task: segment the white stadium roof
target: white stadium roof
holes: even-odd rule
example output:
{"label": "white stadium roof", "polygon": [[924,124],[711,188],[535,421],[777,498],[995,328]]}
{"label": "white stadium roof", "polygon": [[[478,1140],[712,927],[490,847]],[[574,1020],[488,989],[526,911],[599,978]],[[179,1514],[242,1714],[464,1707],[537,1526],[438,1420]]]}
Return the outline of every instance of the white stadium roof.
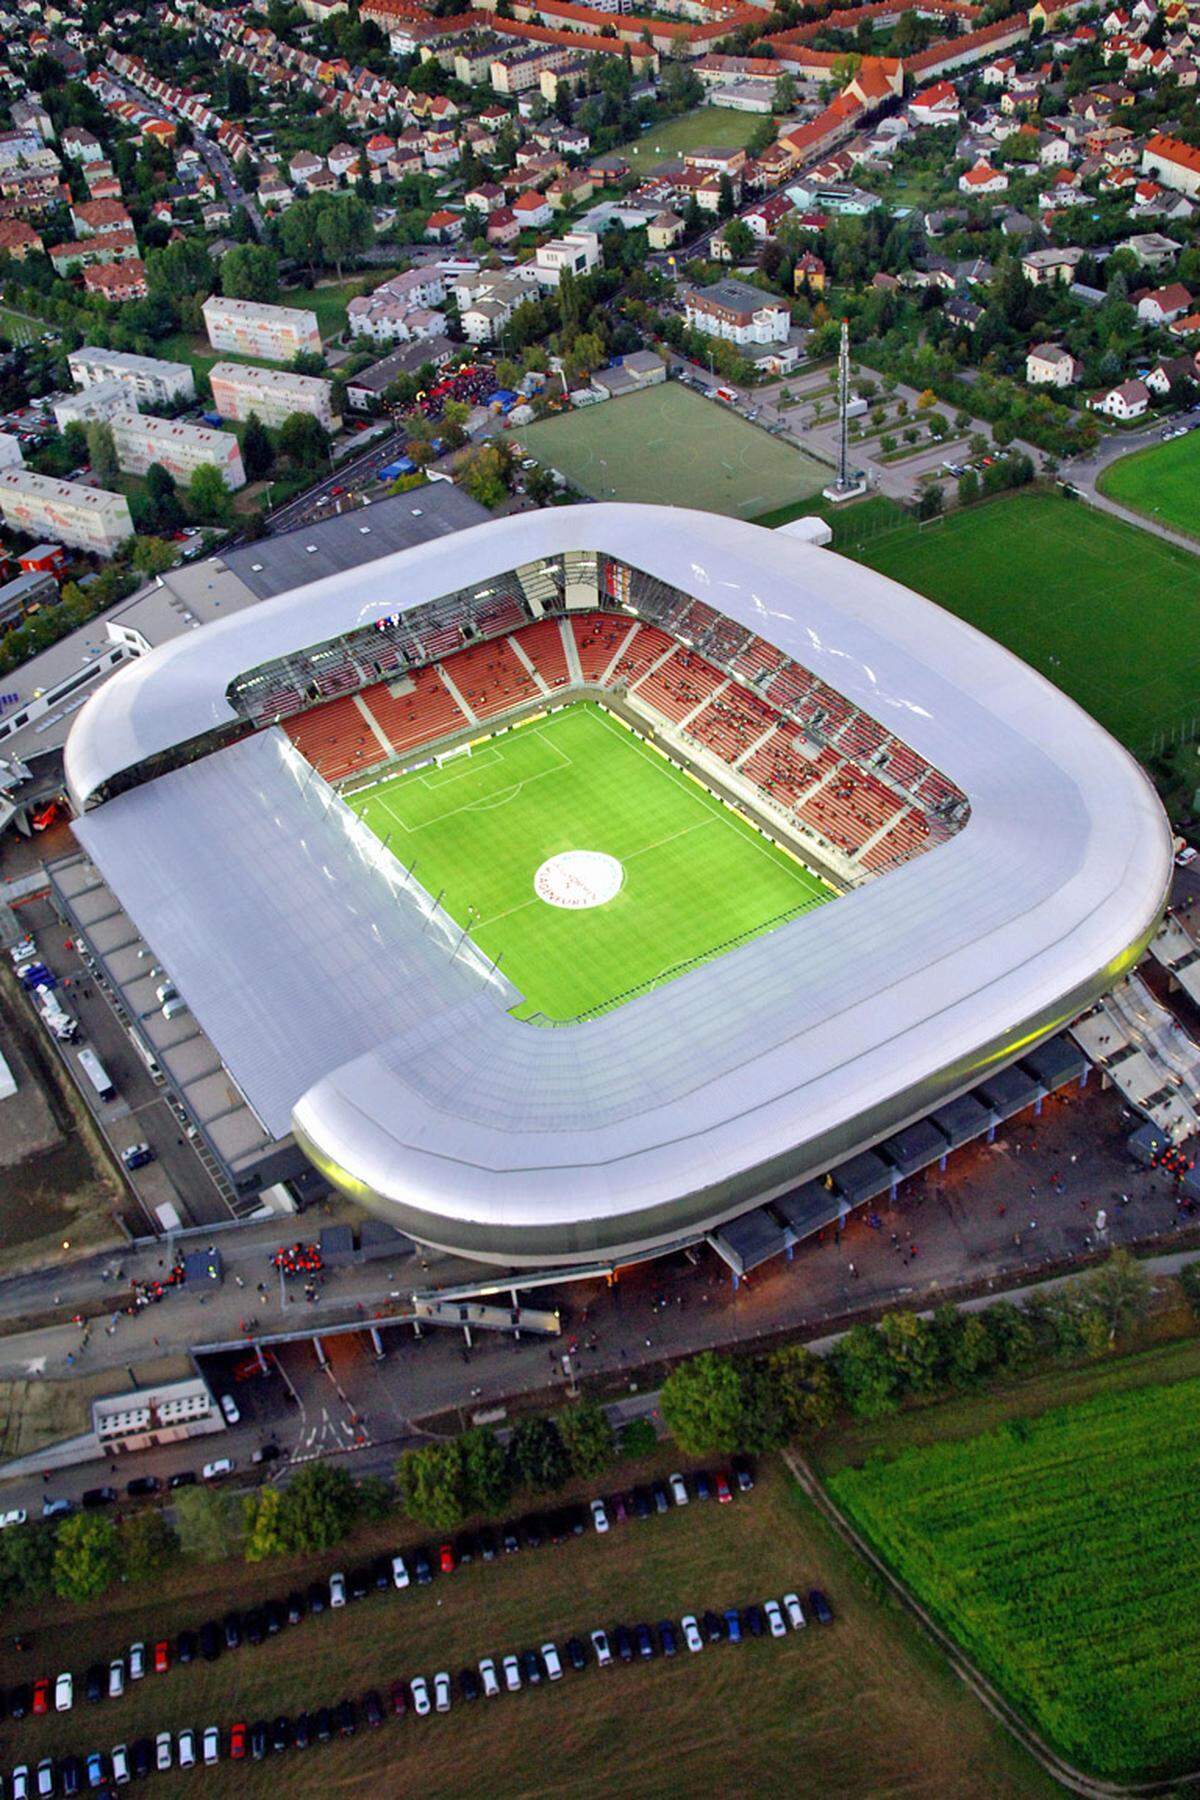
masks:
{"label": "white stadium roof", "polygon": [[82,711],[66,750],[67,777],[80,810],[117,775],[236,718],[224,695],[233,678],[274,658],[549,555],[602,551],[706,601],[790,654],[943,771],[970,800],[970,820],[951,838],[884,876],[588,1023],[554,1029],[513,1020],[511,991],[424,933],[426,901],[403,892],[387,851],[354,835],[345,806],[316,778],[297,777],[298,756],[277,730],[258,735],[93,806],[75,831],[177,983],[260,1118],[278,1133],[289,1121],[318,1166],[419,1239],[508,1263],[614,1255],[713,1225],[862,1149],[1021,1054],[1112,984],[1155,926],[1170,882],[1170,830],[1149,782],[1126,752],[1057,689],[981,634],[904,588],[827,550],[714,515],[636,505],[552,509],[489,523],[302,588],[181,638],[116,674]]}

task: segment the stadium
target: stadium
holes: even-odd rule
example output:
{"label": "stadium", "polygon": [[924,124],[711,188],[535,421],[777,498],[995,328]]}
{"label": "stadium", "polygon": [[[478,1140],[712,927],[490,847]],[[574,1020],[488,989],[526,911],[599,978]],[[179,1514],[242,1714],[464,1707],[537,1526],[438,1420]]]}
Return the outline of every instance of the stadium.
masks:
{"label": "stadium", "polygon": [[847,1160],[1012,1063],[1078,1015],[1130,967],[1157,926],[1170,884],[1171,835],[1153,789],[1129,754],[1058,690],[988,639],[910,591],[799,536],[682,509],[617,504],[551,509],[488,523],[310,584],[183,636],[121,669],[81,710],[65,754],[79,842],[165,968],[266,1134],[294,1141],[337,1187],[424,1244],[513,1268],[615,1261],[687,1242]]}

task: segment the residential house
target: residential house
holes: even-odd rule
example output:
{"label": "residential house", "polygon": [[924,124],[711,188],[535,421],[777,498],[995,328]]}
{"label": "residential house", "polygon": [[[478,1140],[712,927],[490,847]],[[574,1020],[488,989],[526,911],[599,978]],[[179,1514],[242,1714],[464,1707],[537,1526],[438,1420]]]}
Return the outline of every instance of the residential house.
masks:
{"label": "residential house", "polygon": [[648,238],[649,248],[654,251],[665,251],[670,249],[678,240],[684,228],[684,221],[670,210],[664,210],[649,220],[646,228]]}
{"label": "residential house", "polygon": [[790,313],[785,305],[744,282],[725,278],[704,288],[687,290],[683,296],[687,326],[706,335],[716,336],[741,346],[787,341],[791,327]]}
{"label": "residential house", "polygon": [[124,302],[145,298],[148,292],[145,264],[136,257],[121,263],[100,263],[86,267],[82,276],[86,292],[98,294],[110,302]]}
{"label": "residential house", "polygon": [[966,171],[959,177],[958,184],[959,191],[971,197],[985,196],[1006,191],[1009,185],[1008,174],[994,168],[984,160],[980,160],[970,169]]}
{"label": "residential house", "polygon": [[908,116],[914,125],[937,127],[957,124],[962,117],[962,108],[957,91],[951,82],[943,80],[923,89],[915,95],[908,105]]}
{"label": "residential house", "polygon": [[1150,403],[1150,393],[1144,382],[1139,379],[1133,379],[1093,396],[1088,402],[1089,409],[1101,412],[1121,422],[1128,422],[1145,415]]}
{"label": "residential house", "polygon": [[528,189],[518,195],[513,204],[513,211],[522,229],[541,229],[550,224],[552,219],[552,210],[544,197],[534,189]]}
{"label": "residential house", "polygon": [[1083,367],[1071,353],[1061,346],[1047,343],[1033,345],[1027,355],[1025,377],[1028,385],[1051,386],[1062,389],[1076,385],[1083,375]]}
{"label": "residential house", "polygon": [[445,209],[437,209],[428,216],[424,235],[429,241],[445,243],[457,241],[462,236],[462,219],[460,215]]}
{"label": "residential house", "polygon": [[1040,249],[1026,252],[1021,256],[1021,267],[1027,279],[1035,286],[1055,282],[1069,283],[1074,280],[1077,267],[1086,253],[1078,247]]}
{"label": "residential house", "polygon": [[1192,306],[1192,298],[1186,287],[1179,283],[1173,283],[1162,288],[1143,292],[1134,297],[1138,318],[1144,323],[1154,326],[1168,325],[1189,312]]}
{"label": "residential house", "polygon": [[1155,134],[1147,142],[1142,155],[1142,168],[1165,186],[1176,190],[1192,198],[1200,197],[1200,150],[1178,139],[1162,134]]}

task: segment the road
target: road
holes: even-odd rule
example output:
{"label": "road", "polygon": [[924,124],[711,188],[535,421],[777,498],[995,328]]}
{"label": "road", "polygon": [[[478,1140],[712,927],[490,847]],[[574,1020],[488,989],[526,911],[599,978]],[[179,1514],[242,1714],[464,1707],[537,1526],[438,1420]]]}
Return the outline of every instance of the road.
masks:
{"label": "road", "polygon": [[1099,491],[1098,482],[1103,471],[1115,461],[1138,450],[1151,447],[1162,441],[1163,422],[1161,416],[1156,416],[1152,424],[1136,432],[1111,434],[1103,439],[1095,451],[1064,466],[1064,474],[1091,505],[1195,555],[1200,555],[1200,541],[1173,530],[1150,515],[1122,506]]}
{"label": "road", "polygon": [[290,530],[307,521],[328,506],[330,501],[342,497],[332,494],[335,487],[350,495],[374,479],[379,469],[401,452],[404,439],[402,432],[391,430],[383,437],[374,439],[366,450],[349,458],[331,472],[329,476],[268,516],[267,529],[269,534]]}
{"label": "road", "polygon": [[229,158],[217,141],[194,129],[195,144],[219,186],[223,196],[231,208],[243,207],[258,238],[264,238],[266,230],[264,218],[253,196],[241,188]]}

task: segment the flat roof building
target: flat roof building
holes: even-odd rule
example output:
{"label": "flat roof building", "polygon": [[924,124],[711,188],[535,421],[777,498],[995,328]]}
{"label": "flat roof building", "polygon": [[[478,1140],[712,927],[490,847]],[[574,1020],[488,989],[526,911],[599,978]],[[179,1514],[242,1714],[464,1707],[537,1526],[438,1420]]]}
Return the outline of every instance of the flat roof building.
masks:
{"label": "flat roof building", "polygon": [[299,375],[285,370],[267,369],[220,361],[209,371],[214,407],[224,417],[243,422],[254,411],[265,425],[278,426],[291,414],[299,412],[311,414],[328,430],[334,430],[339,421],[333,411],[331,382],[324,378]]}
{"label": "flat roof building", "polygon": [[110,556],[135,532],[127,501],[123,495],[74,483],[56,480],[27,470],[12,467],[0,470],[0,514],[9,527],[35,538],[45,537],[102,556]]}
{"label": "flat roof building", "polygon": [[228,299],[214,295],[205,301],[202,310],[210,343],[213,348],[250,356],[262,356],[272,361],[289,362],[302,352],[320,353],[322,346],[316,315],[310,310],[264,304],[238,299]]}
{"label": "flat roof building", "polygon": [[108,420],[117,413],[138,411],[138,395],[130,384],[112,378],[98,380],[85,387],[79,392],[54,403],[53,410],[56,422],[62,431],[71,423],[84,423],[95,420]]}
{"label": "flat roof building", "polygon": [[87,345],[68,354],[68,365],[76,385],[82,389],[103,381],[120,381],[135,393],[140,403],[156,407],[195,398],[195,386],[193,372],[190,365]]}
{"label": "flat roof building", "polygon": [[228,491],[235,491],[245,485],[246,478],[238,442],[234,434],[172,420],[142,416],[135,411],[124,410],[110,419],[119,465],[123,473],[144,475],[153,463],[161,464],[178,482],[188,483],[196,469],[207,463],[220,469]]}

